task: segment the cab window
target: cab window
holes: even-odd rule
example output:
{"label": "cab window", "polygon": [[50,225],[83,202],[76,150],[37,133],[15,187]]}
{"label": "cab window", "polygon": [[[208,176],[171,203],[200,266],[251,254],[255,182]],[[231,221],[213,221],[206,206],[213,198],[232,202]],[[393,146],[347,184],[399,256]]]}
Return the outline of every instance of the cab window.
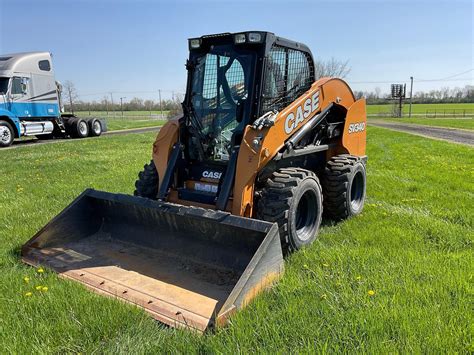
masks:
{"label": "cab window", "polygon": [[27,93],[27,86],[28,78],[15,77],[12,79],[11,94],[14,95],[22,95]]}
{"label": "cab window", "polygon": [[279,111],[286,107],[307,90],[309,89],[314,79],[314,70],[312,61],[308,53],[301,51],[274,45],[267,56],[265,68],[263,97],[260,114],[263,114],[271,110],[275,110]]}

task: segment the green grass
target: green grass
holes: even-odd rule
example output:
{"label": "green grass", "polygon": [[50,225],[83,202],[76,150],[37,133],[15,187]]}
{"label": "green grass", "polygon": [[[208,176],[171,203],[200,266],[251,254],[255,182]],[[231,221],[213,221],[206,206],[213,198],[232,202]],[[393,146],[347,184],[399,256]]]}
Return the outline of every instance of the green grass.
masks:
{"label": "green grass", "polygon": [[454,128],[461,129],[474,130],[474,118],[467,119],[453,118],[440,119],[436,118],[401,118],[373,117],[369,117],[369,122],[373,119],[388,121],[392,122],[403,123],[441,127]]}
{"label": "green grass", "polygon": [[[454,110],[470,110],[471,118],[474,110],[474,103],[443,103],[439,104],[412,104],[412,114],[425,114],[427,110]],[[388,104],[384,104],[380,105],[367,105],[367,114],[375,114],[391,112],[392,105]],[[409,110],[409,106],[408,102],[405,102],[403,109],[404,114],[408,114]],[[460,115],[460,111],[455,114]]]}
{"label": "green grass", "polygon": [[108,130],[118,130],[136,128],[152,127],[157,126],[161,126],[165,124],[167,120],[147,119],[142,120],[132,119],[123,119],[107,119],[107,126]]}
{"label": "green grass", "polygon": [[[281,282],[234,317],[228,327],[201,337],[188,332],[162,327],[136,308],[89,292],[79,284],[61,279],[51,272],[39,273],[19,261],[19,250],[21,245],[87,187],[131,194],[136,174],[150,157],[150,150],[155,134],[137,134],[54,144],[0,151],[2,183],[0,187],[0,298],[0,348],[2,352],[37,353],[104,353],[217,353],[258,352],[281,353],[316,352],[419,353],[474,352],[472,302],[473,298],[472,267],[473,263],[474,169],[474,152],[471,148],[423,138],[373,127],[368,127],[368,201],[361,216],[338,224],[326,222],[318,240],[310,247],[285,259],[286,272]],[[35,285],[48,286],[48,292],[35,291]],[[375,296],[368,296],[369,290],[375,290]],[[30,278],[29,284],[24,282],[25,275]],[[32,292],[34,296],[26,297],[25,292]]]}
{"label": "green grass", "polygon": [[[82,117],[92,116],[95,117],[114,117],[121,118],[121,110],[118,111],[109,111],[108,113],[105,111],[76,111],[75,114]],[[139,117],[150,118],[150,115],[160,115],[162,111],[158,110],[146,111],[141,111],[124,111],[124,116],[134,116]],[[167,110],[163,110],[163,115],[166,115],[170,112]]]}

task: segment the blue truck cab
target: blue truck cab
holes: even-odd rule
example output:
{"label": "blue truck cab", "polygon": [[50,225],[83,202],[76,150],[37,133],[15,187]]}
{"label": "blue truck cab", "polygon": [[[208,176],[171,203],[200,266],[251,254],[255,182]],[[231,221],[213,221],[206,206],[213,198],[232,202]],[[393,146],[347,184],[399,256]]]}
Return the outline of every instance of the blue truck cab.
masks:
{"label": "blue truck cab", "polygon": [[105,121],[94,118],[83,119],[72,115],[61,115],[61,86],[55,79],[50,52],[29,52],[4,55],[0,55],[0,148],[10,146],[14,139],[26,136],[35,136],[39,138],[67,138],[71,137],[82,138],[89,136],[99,136],[106,128]]}

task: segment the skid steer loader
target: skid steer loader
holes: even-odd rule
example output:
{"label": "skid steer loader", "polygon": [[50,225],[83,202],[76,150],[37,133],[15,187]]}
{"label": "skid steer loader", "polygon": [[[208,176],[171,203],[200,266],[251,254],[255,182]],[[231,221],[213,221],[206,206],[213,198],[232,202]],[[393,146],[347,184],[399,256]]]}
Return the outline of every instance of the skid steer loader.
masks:
{"label": "skid steer loader", "polygon": [[209,35],[189,40],[188,78],[182,117],[168,122],[162,127],[153,145],[151,162],[139,173],[134,196],[87,190],[23,246],[22,257],[27,264],[48,266],[63,276],[77,281],[102,294],[116,297],[142,307],[156,319],[171,326],[191,328],[200,331],[224,324],[235,311],[245,306],[255,296],[281,277],[284,268],[283,255],[311,244],[317,236],[323,214],[338,220],[359,214],[363,208],[366,190],[366,115],[364,99],[356,100],[349,86],[340,79],[327,77],[316,80],[312,54],[305,45],[278,37],[271,32],[250,32]]}

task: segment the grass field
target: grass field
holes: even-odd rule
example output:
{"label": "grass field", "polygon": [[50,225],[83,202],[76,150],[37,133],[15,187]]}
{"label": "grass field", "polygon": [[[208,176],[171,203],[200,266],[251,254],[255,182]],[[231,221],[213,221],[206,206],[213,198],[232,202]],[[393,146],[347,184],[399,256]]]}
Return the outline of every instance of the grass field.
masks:
{"label": "grass field", "polygon": [[[444,103],[440,104],[412,104],[412,114],[425,114],[427,110],[436,110],[440,111],[445,110],[470,110],[472,116],[474,109],[474,103]],[[381,105],[367,105],[367,114],[373,114],[386,113],[391,112],[392,105],[386,104]],[[404,114],[408,114],[409,110],[409,106],[408,102],[404,104],[403,109]],[[460,114],[459,112],[456,114]]]}
{"label": "grass field", "polygon": [[[78,116],[85,117],[91,116],[92,117],[101,117],[108,118],[106,117],[115,118],[121,118],[122,116],[120,111],[113,111],[115,112],[109,111],[108,113],[105,111],[78,111],[74,113]],[[163,114],[164,116],[168,115],[169,111],[165,110],[164,109],[162,113],[160,110],[154,110],[150,111],[124,111],[124,117],[137,117],[152,118],[159,115]]]}
{"label": "grass field", "polygon": [[160,126],[167,122],[165,120],[151,119],[139,119],[141,120],[135,119],[107,119],[107,126],[108,130],[118,130],[136,128],[151,127],[156,126]]}
{"label": "grass field", "polygon": [[[150,150],[155,134],[137,134],[30,147],[1,151],[0,219],[2,226],[0,230],[0,347],[3,353],[154,353],[263,353],[334,352],[470,353],[474,351],[473,337],[472,284],[474,195],[473,176],[474,150],[467,147],[423,138],[373,127],[368,127],[368,199],[364,212],[359,217],[337,224],[326,222],[319,238],[310,248],[296,253],[285,260],[286,272],[281,282],[234,317],[228,327],[202,337],[186,332],[163,327],[134,307],[92,293],[76,283],[60,279],[49,271],[41,273],[19,262],[19,250],[21,245],[87,187],[131,194],[137,172],[150,157]],[[37,291],[36,286],[49,288]]]}
{"label": "grass field", "polygon": [[474,118],[469,119],[449,118],[444,119],[424,118],[402,118],[374,117],[368,117],[369,124],[372,119],[388,121],[393,122],[423,125],[438,127],[455,128],[459,129],[474,130]]}

